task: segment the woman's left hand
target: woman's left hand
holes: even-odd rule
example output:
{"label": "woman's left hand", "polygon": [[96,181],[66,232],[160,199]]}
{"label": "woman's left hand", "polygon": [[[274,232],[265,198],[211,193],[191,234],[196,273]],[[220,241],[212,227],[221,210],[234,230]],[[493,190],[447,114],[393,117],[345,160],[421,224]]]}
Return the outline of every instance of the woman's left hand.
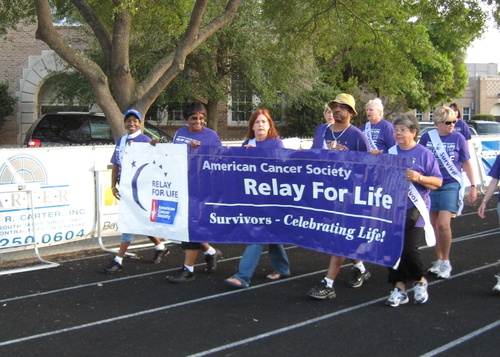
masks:
{"label": "woman's left hand", "polygon": [[468,199],[470,204],[474,203],[476,201],[477,197],[477,191],[476,187],[472,186],[469,189],[469,194]]}

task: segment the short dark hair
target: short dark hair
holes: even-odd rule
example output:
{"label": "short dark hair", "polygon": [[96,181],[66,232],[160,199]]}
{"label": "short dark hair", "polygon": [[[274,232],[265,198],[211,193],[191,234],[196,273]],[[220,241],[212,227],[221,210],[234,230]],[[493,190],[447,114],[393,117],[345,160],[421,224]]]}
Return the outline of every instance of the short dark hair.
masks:
{"label": "short dark hair", "polygon": [[420,130],[420,126],[416,117],[412,114],[405,113],[398,116],[394,119],[393,119],[392,123],[394,127],[397,125],[403,125],[407,128],[411,130],[417,130],[416,135],[417,137]]}
{"label": "short dark hair", "polygon": [[198,101],[188,101],[184,103],[182,110],[182,114],[184,119],[186,120],[191,116],[197,113],[203,113],[206,117],[207,113],[204,104]]}

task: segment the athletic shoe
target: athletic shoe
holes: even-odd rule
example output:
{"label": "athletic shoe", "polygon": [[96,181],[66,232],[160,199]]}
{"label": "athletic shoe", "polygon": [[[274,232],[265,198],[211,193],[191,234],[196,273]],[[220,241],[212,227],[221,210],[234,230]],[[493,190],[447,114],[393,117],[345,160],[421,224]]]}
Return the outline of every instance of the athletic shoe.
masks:
{"label": "athletic shoe", "polygon": [[209,274],[216,270],[217,268],[217,261],[223,259],[222,253],[220,250],[216,249],[216,253],[212,255],[205,255],[205,263],[206,261],[205,273]]}
{"label": "athletic shoe", "polygon": [[331,288],[326,286],[328,285],[327,284],[325,280],[320,281],[315,287],[308,291],[307,295],[312,298],[324,300],[327,299],[332,299],[336,297],[335,291],[333,285]]}
{"label": "athletic shoe", "polygon": [[427,281],[423,282],[418,282],[414,284],[414,300],[415,304],[424,304],[428,299],[427,285],[428,287]]}
{"label": "athletic shoe", "polygon": [[179,270],[177,274],[168,278],[169,283],[182,283],[189,282],[195,280],[195,274],[189,271],[187,268],[183,267],[183,268]]}
{"label": "athletic shoe", "polygon": [[449,278],[451,275],[452,268],[450,263],[448,263],[442,262],[440,269],[437,275],[438,278],[445,279]]}
{"label": "athletic shoe", "polygon": [[150,262],[153,264],[159,264],[165,256],[169,254],[169,250],[167,246],[165,249],[161,250],[155,250],[155,254],[153,258],[152,258]]}
{"label": "athletic shoe", "polygon": [[500,294],[500,274],[495,276],[497,279],[497,284],[493,287],[492,291]]}
{"label": "athletic shoe", "polygon": [[386,306],[397,307],[400,305],[406,304],[410,301],[407,294],[402,292],[400,288],[395,288],[391,293],[389,298],[388,299],[385,303]]}
{"label": "athletic shoe", "polygon": [[437,260],[433,263],[432,267],[428,269],[428,273],[430,273],[436,275],[439,273],[441,264],[442,262],[441,260]]}
{"label": "athletic shoe", "polygon": [[368,280],[371,276],[370,272],[366,269],[364,273],[361,273],[360,269],[357,268],[353,268],[352,273],[352,277],[350,281],[349,279],[348,286],[352,288],[357,288],[362,286],[363,282]]}
{"label": "athletic shoe", "polygon": [[113,259],[111,263],[106,267],[101,270],[101,272],[107,274],[111,274],[122,270],[122,265],[117,262]]}

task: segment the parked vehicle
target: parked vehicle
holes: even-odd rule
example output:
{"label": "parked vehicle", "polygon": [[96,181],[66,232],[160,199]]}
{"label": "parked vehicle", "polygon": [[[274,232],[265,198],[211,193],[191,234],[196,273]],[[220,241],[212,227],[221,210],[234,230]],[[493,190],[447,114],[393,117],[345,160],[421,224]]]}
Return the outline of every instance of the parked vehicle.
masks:
{"label": "parked vehicle", "polygon": [[[103,113],[83,112],[53,112],[45,114],[41,117],[31,126],[26,135],[24,144],[29,147],[72,145],[103,145],[114,144],[114,140],[112,135],[110,126]],[[149,123],[144,123],[144,134],[154,139],[159,139],[163,142],[172,142],[172,137]]]}
{"label": "parked vehicle", "polygon": [[476,130],[479,136],[480,135],[500,135],[500,123],[495,121],[489,121],[478,120],[474,121],[469,121],[468,123],[470,128],[472,128]]}

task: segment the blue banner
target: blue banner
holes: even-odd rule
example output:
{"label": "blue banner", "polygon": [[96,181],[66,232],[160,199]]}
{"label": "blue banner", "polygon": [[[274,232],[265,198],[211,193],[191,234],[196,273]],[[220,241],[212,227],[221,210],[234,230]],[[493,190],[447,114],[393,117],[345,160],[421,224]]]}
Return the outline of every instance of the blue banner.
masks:
{"label": "blue banner", "polygon": [[490,170],[496,158],[500,153],[500,140],[490,141],[486,141],[482,140],[481,143],[481,160],[483,164],[486,175]]}
{"label": "blue banner", "polygon": [[315,150],[304,150],[201,147],[188,151],[189,231],[190,241],[226,243],[276,243],[291,244],[314,250],[393,267],[402,251],[408,189],[409,185],[404,176],[405,170],[412,165],[409,159],[385,154],[377,157],[365,152]]}

